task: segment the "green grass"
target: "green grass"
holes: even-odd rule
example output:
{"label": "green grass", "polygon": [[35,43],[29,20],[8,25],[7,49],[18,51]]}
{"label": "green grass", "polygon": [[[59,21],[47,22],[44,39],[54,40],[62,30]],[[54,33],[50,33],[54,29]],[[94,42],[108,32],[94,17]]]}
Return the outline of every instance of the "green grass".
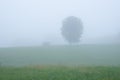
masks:
{"label": "green grass", "polygon": [[120,45],[83,45],[77,46],[78,45],[74,46],[50,46],[32,47],[20,47],[4,48],[0,48],[0,61],[3,65],[16,66],[34,65],[44,65],[48,64],[57,65],[55,64],[60,65],[58,64],[63,65],[101,65],[99,66],[104,65],[120,65]]}
{"label": "green grass", "polygon": [[1,67],[0,70],[0,80],[120,80],[120,67],[106,67],[108,66],[104,67],[75,67],[59,66],[32,66],[30,67]]}
{"label": "green grass", "polygon": [[[70,46],[51,46],[31,47],[20,47],[4,48],[0,48],[0,80],[120,80],[120,45],[83,45],[77,46],[79,45],[73,46],[74,45]],[[55,66],[50,66],[50,65],[54,65]],[[39,66],[34,66],[37,65]]]}

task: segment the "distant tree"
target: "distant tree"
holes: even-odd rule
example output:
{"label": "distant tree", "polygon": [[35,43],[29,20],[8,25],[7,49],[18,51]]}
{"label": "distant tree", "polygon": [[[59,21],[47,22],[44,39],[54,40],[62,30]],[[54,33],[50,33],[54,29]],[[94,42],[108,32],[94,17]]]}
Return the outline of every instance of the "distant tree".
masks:
{"label": "distant tree", "polygon": [[51,45],[50,42],[43,42],[42,45],[45,46],[50,46]]}
{"label": "distant tree", "polygon": [[61,33],[64,38],[71,44],[74,43],[78,43],[80,40],[81,36],[83,32],[83,25],[82,21],[78,18],[74,16],[71,16],[67,17],[67,18],[63,20],[62,28],[61,29]]}

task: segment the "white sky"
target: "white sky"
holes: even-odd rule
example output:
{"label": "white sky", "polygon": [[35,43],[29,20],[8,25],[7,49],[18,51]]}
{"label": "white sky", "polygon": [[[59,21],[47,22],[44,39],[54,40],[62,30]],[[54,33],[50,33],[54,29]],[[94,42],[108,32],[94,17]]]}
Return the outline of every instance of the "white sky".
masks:
{"label": "white sky", "polygon": [[75,16],[81,18],[82,22],[83,20],[84,30],[83,39],[81,40],[86,40],[92,38],[100,38],[106,36],[113,35],[117,34],[120,30],[120,0],[0,0],[0,46],[4,46],[19,45],[32,43],[33,45],[35,41],[36,43],[34,44],[38,44],[44,41],[51,40],[55,39],[61,42],[63,39],[61,35],[60,34],[60,29],[62,26],[62,20],[67,17],[70,16]]}

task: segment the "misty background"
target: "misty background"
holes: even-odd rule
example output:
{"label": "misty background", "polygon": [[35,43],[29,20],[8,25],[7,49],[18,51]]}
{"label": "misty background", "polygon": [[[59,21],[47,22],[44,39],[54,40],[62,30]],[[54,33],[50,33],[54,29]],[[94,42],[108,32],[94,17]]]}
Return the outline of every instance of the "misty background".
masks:
{"label": "misty background", "polygon": [[54,45],[59,44],[65,44],[67,43],[64,39],[61,34],[61,30],[62,24],[63,19],[69,16],[75,16],[81,19],[82,20],[84,29],[81,42],[79,43],[83,44],[104,43],[120,43],[120,1],[118,0],[0,0],[0,47],[19,46],[38,46],[42,44],[44,42],[49,42]]}

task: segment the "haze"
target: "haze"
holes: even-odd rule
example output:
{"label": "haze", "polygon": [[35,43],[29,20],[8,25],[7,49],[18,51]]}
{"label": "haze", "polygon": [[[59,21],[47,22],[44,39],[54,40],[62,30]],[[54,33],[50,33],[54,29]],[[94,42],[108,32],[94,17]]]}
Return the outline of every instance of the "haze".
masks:
{"label": "haze", "polygon": [[105,43],[109,41],[109,43],[115,43],[119,41],[118,38],[120,34],[120,1],[118,0],[1,0],[0,3],[0,47],[19,46],[33,46],[40,45],[44,42],[49,42],[52,44],[65,44],[67,43],[63,38],[61,35],[61,31],[62,23],[63,19],[69,16],[75,16],[81,19],[83,23],[84,27],[84,32],[82,36],[81,44],[98,43]]}

